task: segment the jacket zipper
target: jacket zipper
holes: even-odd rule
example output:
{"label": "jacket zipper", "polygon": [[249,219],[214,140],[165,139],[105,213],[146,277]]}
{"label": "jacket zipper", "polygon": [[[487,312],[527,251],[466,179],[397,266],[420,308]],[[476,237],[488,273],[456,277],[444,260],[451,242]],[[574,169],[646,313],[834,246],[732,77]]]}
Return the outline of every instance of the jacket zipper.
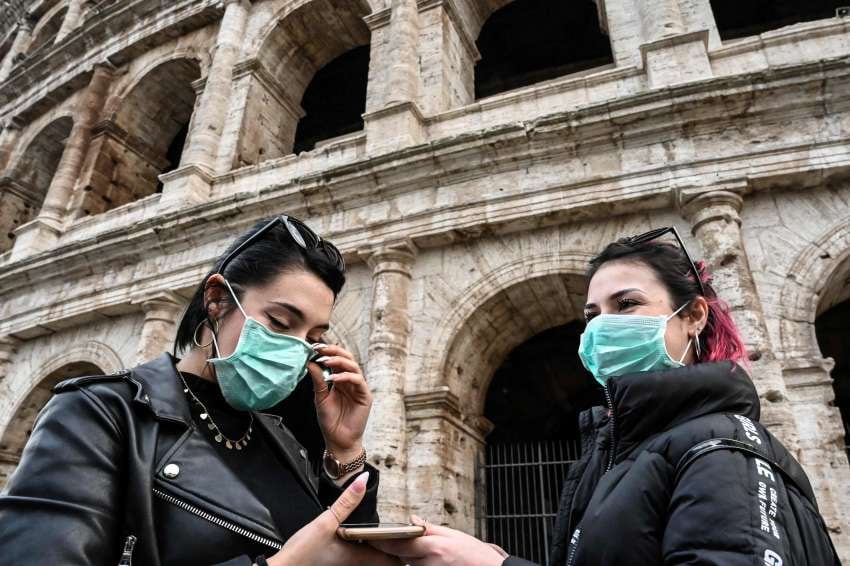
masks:
{"label": "jacket zipper", "polygon": [[265,545],[276,550],[280,550],[283,545],[279,542],[250,531],[231,522],[211,514],[193,505],[155,488],[152,492],[159,498],[199,517],[209,522],[224,528],[251,540]]}
{"label": "jacket zipper", "polygon": [[124,547],[122,553],[118,566],[132,566],[132,557],[135,545],[137,541],[137,537],[133,535],[128,535],[125,539]]}
{"label": "jacket zipper", "polygon": [[610,429],[610,435],[611,443],[608,461],[605,472],[606,473],[612,469],[614,462],[616,450],[616,422],[614,408],[610,392],[607,385],[604,385],[604,391],[606,400],[610,413],[611,424]]}
{"label": "jacket zipper", "polygon": [[566,563],[566,566],[571,566],[573,562],[576,553],[581,531],[579,527],[573,534],[570,541],[570,548],[568,556]]}

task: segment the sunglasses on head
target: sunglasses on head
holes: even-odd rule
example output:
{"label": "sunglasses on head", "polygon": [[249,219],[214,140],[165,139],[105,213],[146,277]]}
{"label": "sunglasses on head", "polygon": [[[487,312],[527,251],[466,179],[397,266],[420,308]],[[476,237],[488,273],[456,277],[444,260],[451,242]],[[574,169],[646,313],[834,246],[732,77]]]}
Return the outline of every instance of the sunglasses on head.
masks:
{"label": "sunglasses on head", "polygon": [[688,261],[691,269],[695,276],[701,295],[705,296],[705,289],[699,273],[693,260],[682,240],[676,228],[672,226],[654,229],[639,235],[633,236],[626,239],[625,244],[631,246],[640,244],[655,240],[669,232],[673,234],[678,244]]}
{"label": "sunglasses on head", "polygon": [[229,262],[245,249],[269,231],[279,223],[283,224],[294,241],[305,250],[320,249],[340,271],[345,271],[345,262],[338,248],[322,238],[301,221],[294,217],[286,215],[281,215],[274,218],[229,253],[222,262],[216,273],[223,274]]}

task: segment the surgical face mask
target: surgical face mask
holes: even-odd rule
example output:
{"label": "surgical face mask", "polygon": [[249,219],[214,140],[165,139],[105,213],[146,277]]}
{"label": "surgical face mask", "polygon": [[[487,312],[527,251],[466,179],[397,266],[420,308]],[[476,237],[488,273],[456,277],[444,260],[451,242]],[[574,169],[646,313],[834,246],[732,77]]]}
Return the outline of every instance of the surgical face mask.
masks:
{"label": "surgical face mask", "polygon": [[609,378],[631,373],[659,370],[684,366],[683,361],[692,341],[690,340],[679,360],[673,359],[666,350],[665,335],[668,321],[679,313],[687,303],[670,315],[650,316],[603,314],[595,316],[588,324],[580,339],[579,355],[585,368],[592,373],[598,382],[604,386]]}
{"label": "surgical face mask", "polygon": [[[208,359],[215,368],[219,386],[226,401],[233,407],[239,410],[261,411],[270,408],[287,398],[307,373],[307,363],[314,353],[309,343],[296,337],[275,333],[245,313],[229,283],[224,280],[245,320],[234,352],[228,356]],[[216,353],[220,356],[220,350],[213,334]]]}

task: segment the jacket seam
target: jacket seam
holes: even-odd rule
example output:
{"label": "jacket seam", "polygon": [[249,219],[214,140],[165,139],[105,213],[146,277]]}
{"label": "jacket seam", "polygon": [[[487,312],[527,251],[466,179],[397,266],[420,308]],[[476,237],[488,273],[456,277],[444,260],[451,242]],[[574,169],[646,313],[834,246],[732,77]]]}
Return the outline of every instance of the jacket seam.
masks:
{"label": "jacket seam", "polygon": [[85,389],[81,388],[77,390],[94,405],[98,411],[106,417],[113,428],[117,438],[122,439],[124,438],[124,434],[118,423],[118,419],[116,417],[103,401],[96,395]]}

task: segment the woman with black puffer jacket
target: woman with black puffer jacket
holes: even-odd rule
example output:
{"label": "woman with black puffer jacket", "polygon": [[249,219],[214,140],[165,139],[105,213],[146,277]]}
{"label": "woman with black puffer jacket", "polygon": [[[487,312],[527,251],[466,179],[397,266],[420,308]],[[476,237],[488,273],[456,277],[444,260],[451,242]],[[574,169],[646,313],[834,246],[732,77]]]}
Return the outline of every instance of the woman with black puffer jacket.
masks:
{"label": "woman with black puffer jacket", "polygon": [[[579,349],[580,359],[604,389],[606,406],[593,408],[580,415],[583,458],[572,466],[564,485],[554,532],[550,564],[559,566],[628,565],[825,566],[840,563],[818,511],[811,486],[803,470],[781,443],[759,423],[759,397],[747,371],[745,347],[724,303],[716,296],[703,262],[693,263],[675,228],[663,228],[611,243],[589,263],[586,322]],[[412,565],[532,566],[528,562],[458,531],[426,523],[426,536],[416,540],[373,543],[382,550],[400,557]],[[672,233],[676,244],[659,239]]]}

